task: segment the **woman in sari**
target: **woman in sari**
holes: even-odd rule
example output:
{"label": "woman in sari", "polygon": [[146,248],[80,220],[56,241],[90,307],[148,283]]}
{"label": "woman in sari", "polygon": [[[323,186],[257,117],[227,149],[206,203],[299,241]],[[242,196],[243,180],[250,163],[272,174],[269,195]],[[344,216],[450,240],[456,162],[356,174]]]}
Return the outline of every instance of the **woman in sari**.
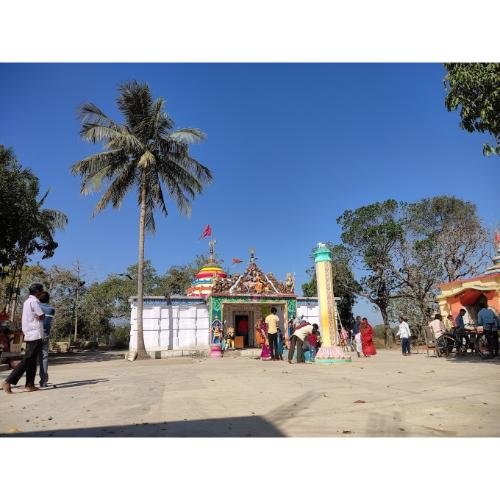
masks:
{"label": "woman in sari", "polygon": [[373,356],[371,355],[376,355],[376,350],[375,346],[373,342],[373,336],[374,334],[372,326],[369,324],[367,318],[363,318],[361,324],[361,334],[362,350],[364,357]]}
{"label": "woman in sari", "polygon": [[255,335],[257,343],[261,349],[261,360],[266,361],[271,359],[271,354],[266,329],[267,331],[267,326],[263,319],[262,319],[256,323],[256,330]]}

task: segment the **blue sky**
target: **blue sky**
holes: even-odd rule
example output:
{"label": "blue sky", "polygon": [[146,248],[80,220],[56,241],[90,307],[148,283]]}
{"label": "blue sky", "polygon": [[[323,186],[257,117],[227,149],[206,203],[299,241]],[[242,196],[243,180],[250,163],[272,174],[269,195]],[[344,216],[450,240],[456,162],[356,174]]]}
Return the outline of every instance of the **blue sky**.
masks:
{"label": "blue sky", "polygon": [[[66,212],[71,220],[66,231],[58,234],[59,247],[54,257],[43,264],[71,265],[78,257],[89,279],[100,279],[112,272],[121,272],[137,259],[138,214],[135,194],[131,194],[118,212],[110,209],[92,220],[91,213],[98,198],[79,196],[79,179],[70,175],[71,164],[99,149],[79,139],[78,105],[91,100],[115,118],[120,119],[115,103],[118,83],[131,79],[149,82],[154,94],[166,98],[168,111],[178,127],[195,126],[207,132],[207,141],[192,148],[192,155],[214,171],[215,182],[194,202],[191,219],[180,216],[172,203],[168,218],[157,217],[157,234],[146,239],[146,255],[161,273],[172,265],[183,264],[207,249],[206,241],[198,241],[201,230],[210,222],[218,242],[217,251],[229,266],[233,256],[247,261],[249,247],[255,247],[262,269],[284,279],[285,272],[296,272],[298,285],[305,282],[311,248],[319,241],[339,241],[339,230],[334,220],[345,210],[388,198],[409,201],[440,194],[454,195],[475,203],[486,226],[492,229],[498,221],[498,158],[483,158],[480,147],[486,138],[460,130],[458,113],[448,113],[444,107],[443,66],[432,64],[1,64],[0,143],[13,148],[20,161],[40,176],[43,189],[52,188],[46,205]],[[355,310],[378,323],[378,315],[362,302]]]}

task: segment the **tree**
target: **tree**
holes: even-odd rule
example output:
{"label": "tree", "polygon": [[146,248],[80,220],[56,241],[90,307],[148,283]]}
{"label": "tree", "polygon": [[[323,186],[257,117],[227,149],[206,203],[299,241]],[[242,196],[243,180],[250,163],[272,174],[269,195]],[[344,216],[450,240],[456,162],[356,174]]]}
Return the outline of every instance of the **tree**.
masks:
{"label": "tree", "polygon": [[[350,262],[350,256],[345,247],[328,242],[326,243],[332,254],[333,288],[334,296],[341,299],[337,303],[338,311],[343,325],[351,325],[353,321],[352,309],[355,302],[355,292],[359,287],[354,278]],[[315,268],[313,265],[307,272],[310,277],[310,281],[303,284],[302,289],[304,296],[308,297],[317,296],[317,284],[316,279]]]}
{"label": "tree", "polygon": [[198,271],[204,266],[211,262],[211,257],[216,262],[220,263],[224,261],[215,254],[213,257],[209,254],[202,254],[196,256],[193,261],[187,264],[172,266],[166,271],[164,275],[159,276],[158,283],[159,290],[161,294],[167,296],[177,294],[185,294],[187,289],[191,286],[194,279]]}
{"label": "tree", "polygon": [[447,73],[443,82],[448,93],[444,102],[449,112],[459,109],[461,118],[460,127],[469,132],[489,133],[493,139],[493,144],[483,144],[483,154],[487,155],[494,154],[500,155],[500,63],[450,63],[445,65]]}
{"label": "tree", "polygon": [[342,229],[341,238],[347,250],[357,267],[361,269],[364,275],[358,280],[359,286],[354,292],[377,306],[381,313],[386,331],[385,336],[385,344],[388,345],[389,323],[388,309],[391,300],[399,296],[398,289],[398,284],[392,272],[394,268],[394,252],[403,235],[403,230],[399,220],[399,210],[398,203],[391,199],[380,203],[376,203],[353,210],[346,210],[337,220]]}
{"label": "tree", "polygon": [[439,196],[424,199],[414,203],[401,203],[401,224],[404,230],[395,253],[396,257],[391,273],[398,284],[400,296],[410,300],[419,312],[415,315],[421,319],[420,326],[424,326],[433,311],[437,308],[436,296],[439,292],[438,284],[453,281],[476,274],[486,265],[488,254],[488,235],[479,218],[474,204],[450,196]]}
{"label": "tree", "polygon": [[119,124],[109,117],[94,104],[88,103],[80,107],[82,126],[80,134],[83,139],[93,143],[103,142],[104,151],[90,156],[74,164],[71,173],[81,176],[81,191],[82,195],[101,190],[105,182],[104,193],[94,211],[94,215],[111,204],[115,208],[119,207],[127,193],[133,188],[137,189],[139,210],[139,244],[137,290],[138,301],[137,350],[138,359],[148,358],[145,348],[143,333],[143,308],[144,286],[143,279],[145,231],[155,233],[154,210],[159,209],[164,215],[168,214],[164,196],[165,188],[182,213],[190,214],[191,201],[212,179],[211,171],[189,155],[189,144],[203,140],[205,136],[199,129],[189,128],[173,130],[174,123],[164,110],[165,102],[162,98],[153,99],[149,85],[133,81],[120,85],[117,105],[124,118],[124,124]]}
{"label": "tree", "polygon": [[23,267],[29,260],[30,256],[39,253],[42,259],[52,257],[58,245],[54,238],[56,230],[64,229],[68,222],[67,215],[57,210],[42,208],[50,191],[47,191],[40,199],[39,194],[40,190],[39,179],[28,169],[23,168],[16,158],[12,150],[0,145],[0,217],[3,224],[2,233],[2,243],[0,247],[0,265],[9,267],[9,281],[7,297],[11,320],[14,320],[22,271]]}

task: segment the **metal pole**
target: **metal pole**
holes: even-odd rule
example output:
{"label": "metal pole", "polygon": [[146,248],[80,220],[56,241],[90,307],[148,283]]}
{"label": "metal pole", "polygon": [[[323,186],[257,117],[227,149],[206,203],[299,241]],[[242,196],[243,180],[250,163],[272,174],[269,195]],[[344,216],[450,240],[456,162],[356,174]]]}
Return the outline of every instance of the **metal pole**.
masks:
{"label": "metal pole", "polygon": [[78,283],[76,289],[75,308],[75,315],[74,334],[74,343],[76,343],[78,330],[78,297],[79,285]]}

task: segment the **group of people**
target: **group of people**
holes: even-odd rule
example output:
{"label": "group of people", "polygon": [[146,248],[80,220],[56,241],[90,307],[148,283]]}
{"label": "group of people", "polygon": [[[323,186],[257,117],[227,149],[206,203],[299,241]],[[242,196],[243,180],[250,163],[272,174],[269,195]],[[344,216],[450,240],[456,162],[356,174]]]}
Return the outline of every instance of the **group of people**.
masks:
{"label": "group of people", "polygon": [[[296,354],[296,363],[311,363],[315,362],[317,352],[321,345],[321,336],[318,324],[311,324],[302,318],[293,318],[289,320],[287,332],[283,332],[279,327],[279,318],[276,313],[276,308],[272,307],[270,314],[256,322],[255,338],[261,350],[261,360],[283,360],[285,351],[287,349],[287,363],[292,363]],[[374,342],[374,331],[367,319],[357,316],[351,331],[343,329],[338,334],[346,338],[359,357],[369,357],[377,354]]]}
{"label": "group of people", "polygon": [[276,308],[272,307],[269,315],[257,321],[255,328],[255,335],[256,341],[261,349],[261,353],[260,358],[265,361],[276,361],[284,359],[285,349],[288,349],[287,358],[288,363],[292,363],[296,352],[296,363],[314,362],[317,350],[320,345],[321,339],[318,325],[309,323],[302,318],[293,318],[289,320],[287,333],[283,332],[279,326],[279,319]]}
{"label": "group of people", "polygon": [[25,391],[30,392],[39,390],[35,385],[37,366],[39,364],[40,387],[47,387],[49,378],[48,371],[49,337],[51,325],[55,310],[49,303],[49,293],[45,291],[42,284],[36,283],[29,287],[29,296],[23,305],[22,320],[22,329],[26,346],[23,359],[13,370],[2,384],[3,389],[7,394],[12,394],[12,386],[16,386],[22,376],[26,374]]}
{"label": "group of people", "polygon": [[[499,356],[499,340],[498,335],[500,328],[500,319],[496,312],[485,303],[481,303],[477,318],[477,326],[481,327],[488,343],[488,348],[492,357]],[[465,324],[464,318],[467,312],[465,308],[461,308],[458,314],[454,319],[452,315],[448,315],[444,320],[441,314],[435,314],[434,318],[428,325],[437,340],[443,333],[466,336],[469,330]]]}
{"label": "group of people", "polygon": [[374,332],[366,317],[361,318],[360,316],[356,316],[355,321],[352,328],[349,332],[349,343],[352,349],[356,351],[358,357],[369,357],[377,354],[374,342]]}

